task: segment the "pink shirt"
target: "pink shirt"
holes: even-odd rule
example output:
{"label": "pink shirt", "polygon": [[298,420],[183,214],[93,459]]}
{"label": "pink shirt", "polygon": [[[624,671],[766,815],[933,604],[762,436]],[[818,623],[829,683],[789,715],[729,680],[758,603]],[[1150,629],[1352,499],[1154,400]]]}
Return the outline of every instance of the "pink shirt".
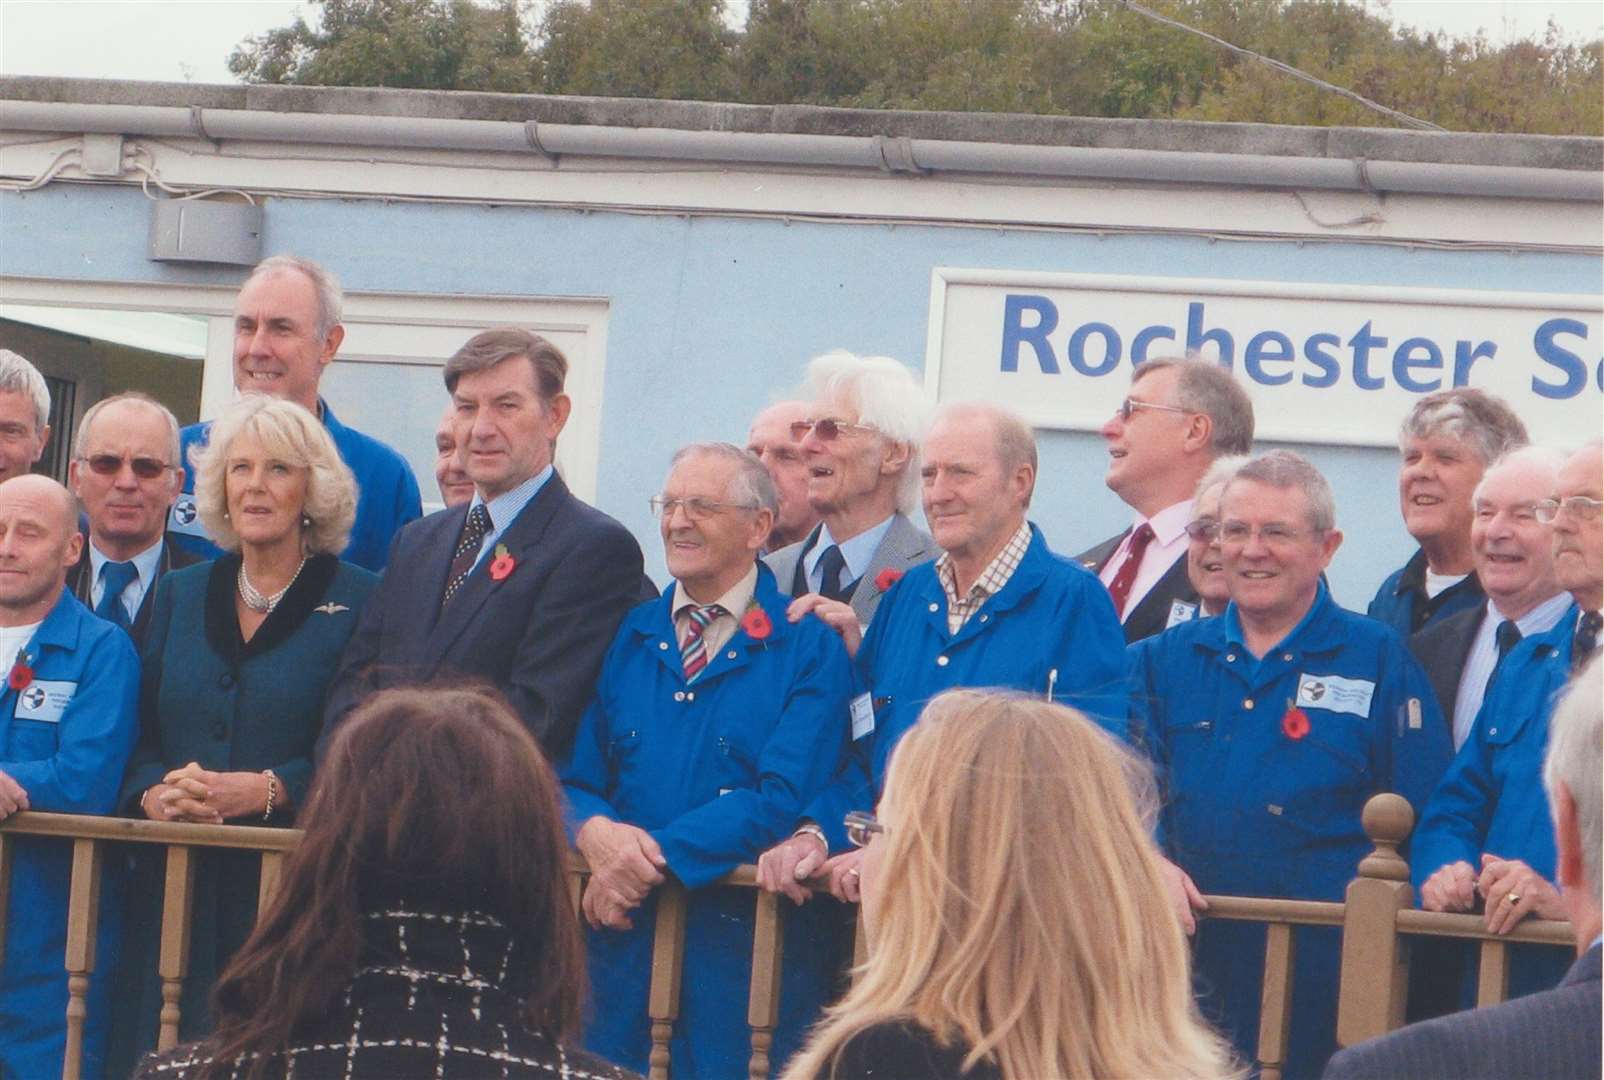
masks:
{"label": "pink shirt", "polygon": [[1189,499],[1165,508],[1148,520],[1136,516],[1131,528],[1098,574],[1105,587],[1110,585],[1125,560],[1134,530],[1145,521],[1153,529],[1154,537],[1149,543],[1128,597],[1122,617],[1122,622],[1127,619],[1163,575],[1168,572],[1178,558],[1184,557],[1187,549],[1186,525],[1192,520],[1193,501]]}

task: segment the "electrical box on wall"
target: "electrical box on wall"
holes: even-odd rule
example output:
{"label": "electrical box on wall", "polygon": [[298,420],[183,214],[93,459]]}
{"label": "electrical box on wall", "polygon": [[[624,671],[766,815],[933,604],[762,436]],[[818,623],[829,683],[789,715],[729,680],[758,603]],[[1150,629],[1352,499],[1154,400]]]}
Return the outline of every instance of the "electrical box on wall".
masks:
{"label": "electrical box on wall", "polygon": [[151,260],[159,261],[190,262],[253,266],[260,260],[263,207],[246,203],[193,199],[168,199],[153,202],[149,239]]}

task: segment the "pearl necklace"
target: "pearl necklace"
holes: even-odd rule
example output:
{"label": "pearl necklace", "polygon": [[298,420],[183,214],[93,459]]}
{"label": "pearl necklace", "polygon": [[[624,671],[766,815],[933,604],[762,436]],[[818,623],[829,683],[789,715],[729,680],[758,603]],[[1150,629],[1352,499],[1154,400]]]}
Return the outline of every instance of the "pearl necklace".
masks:
{"label": "pearl necklace", "polygon": [[260,613],[271,613],[278,605],[298,577],[307,560],[304,556],[288,583],[276,593],[269,595],[264,594],[252,584],[246,572],[243,558],[238,572],[237,587],[241,599],[250,610]]}

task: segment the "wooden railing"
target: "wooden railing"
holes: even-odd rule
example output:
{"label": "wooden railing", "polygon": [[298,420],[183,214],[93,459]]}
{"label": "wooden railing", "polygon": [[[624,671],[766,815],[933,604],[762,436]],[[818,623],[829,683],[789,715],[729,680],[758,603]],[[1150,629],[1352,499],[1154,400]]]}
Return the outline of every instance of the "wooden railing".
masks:
{"label": "wooden railing", "polygon": [[[1426,936],[1480,940],[1478,1005],[1501,1002],[1507,994],[1509,944],[1573,945],[1569,923],[1527,920],[1508,935],[1490,935],[1480,917],[1414,911],[1408,868],[1397,849],[1412,829],[1413,813],[1405,799],[1379,794],[1366,805],[1362,822],[1375,850],[1363,860],[1343,902],[1319,902],[1210,895],[1207,918],[1267,924],[1267,937],[1257,1054],[1263,1078],[1279,1080],[1287,1057],[1297,926],[1341,927],[1343,940],[1336,1037],[1344,1047],[1401,1026],[1408,978],[1408,936]],[[0,959],[4,954],[5,917],[15,836],[47,836],[73,842],[65,966],[69,977],[65,1080],[79,1080],[88,983],[94,968],[100,872],[106,842],[166,845],[167,857],[159,965],[163,999],[158,1049],[170,1049],[178,1040],[182,980],[187,975],[195,848],[214,847],[261,852],[262,863],[259,903],[264,907],[278,886],[283,855],[301,838],[296,830],[181,824],[28,812],[0,823]],[[751,1033],[750,1078],[768,1077],[773,1036],[779,1012],[786,902],[756,888],[755,868],[743,865],[720,883],[755,890],[755,920],[747,1024]],[[652,1080],[667,1080],[683,972],[687,890],[673,881],[659,889],[648,1003],[651,1038],[649,1072]],[[576,859],[569,889],[577,906],[583,885],[584,865]],[[861,963],[865,944],[860,921],[854,957]]]}

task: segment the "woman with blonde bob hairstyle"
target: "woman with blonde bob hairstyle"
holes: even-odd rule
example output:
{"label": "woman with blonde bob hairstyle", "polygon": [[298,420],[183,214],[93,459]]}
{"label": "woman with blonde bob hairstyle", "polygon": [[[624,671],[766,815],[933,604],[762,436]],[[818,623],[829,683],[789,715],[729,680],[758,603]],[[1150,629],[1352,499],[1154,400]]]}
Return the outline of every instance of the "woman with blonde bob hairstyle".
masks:
{"label": "woman with blonde bob hairstyle", "polygon": [[[328,685],[376,577],[339,559],[354,521],[357,485],[322,423],[299,404],[248,394],[230,405],[212,426],[209,443],[192,453],[199,515],[225,555],[160,577],[143,648],[139,739],[119,798],[124,813],[160,821],[290,826],[307,800]],[[197,856],[189,974],[183,986],[181,1036],[194,1039],[208,1031],[207,990],[254,925],[259,861],[243,852],[212,851]],[[126,1075],[139,1053],[154,1046],[162,1004],[156,961],[162,920],[163,870],[158,852],[141,858],[134,877],[125,949],[130,985],[114,1010],[110,1054],[113,1075]]]}
{"label": "woman with blonde bob hairstyle", "polygon": [[935,698],[892,754],[878,819],[852,814],[848,831],[866,847],[860,880],[870,955],[856,983],[785,1072],[785,1080],[908,1076],[1016,1080],[1055,1078],[1220,1078],[1241,1076],[1226,1044],[1201,1022],[1192,1000],[1185,935],[1171,909],[1157,854],[1137,802],[1152,803],[1152,779],[1144,765],[1076,711],[1039,700],[1001,692],[950,691]]}

